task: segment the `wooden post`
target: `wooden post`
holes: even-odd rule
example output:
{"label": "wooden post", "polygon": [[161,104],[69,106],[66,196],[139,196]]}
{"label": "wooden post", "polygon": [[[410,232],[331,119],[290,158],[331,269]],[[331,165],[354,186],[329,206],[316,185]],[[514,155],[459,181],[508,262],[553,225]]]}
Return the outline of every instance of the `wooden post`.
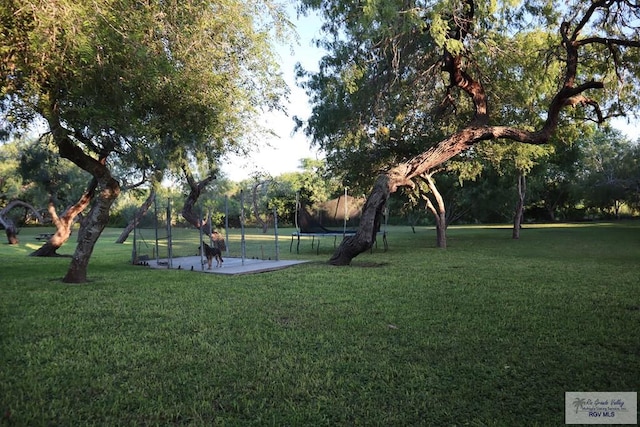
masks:
{"label": "wooden post", "polygon": [[273,209],[274,224],[275,244],[275,260],[279,262],[279,252],[278,231],[278,222],[277,211],[275,207]]}
{"label": "wooden post", "polygon": [[246,254],[245,230],[245,225],[244,202],[244,193],[241,189],[240,196],[241,212],[240,216],[241,232],[241,260],[242,265],[244,265]]}

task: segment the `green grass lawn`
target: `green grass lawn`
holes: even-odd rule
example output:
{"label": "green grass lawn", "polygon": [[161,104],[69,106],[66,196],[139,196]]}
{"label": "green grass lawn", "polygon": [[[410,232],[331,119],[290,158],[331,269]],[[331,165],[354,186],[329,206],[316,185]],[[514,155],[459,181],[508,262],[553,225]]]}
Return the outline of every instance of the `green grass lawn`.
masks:
{"label": "green grass lawn", "polygon": [[[313,260],[278,272],[230,277],[178,270],[154,270],[129,264],[132,246],[112,244],[120,230],[106,230],[98,243],[89,267],[90,284],[62,284],[69,258],[41,259],[26,256],[38,245],[33,236],[43,229],[22,229],[20,246],[1,245],[0,294],[0,425],[101,425],[350,426],[465,425],[476,426],[563,425],[565,391],[639,391],[640,383],[640,222],[605,223],[525,227],[520,241],[511,241],[508,227],[451,227],[448,250],[435,249],[433,229],[390,228],[389,250],[363,254],[349,267],[330,267],[326,262],[333,250],[333,240],[323,239],[318,256],[307,241],[302,242],[300,254],[289,253],[290,230],[282,230],[281,257]],[[178,254],[195,254],[199,235],[175,236]],[[251,252],[272,245],[272,237],[250,232]],[[59,252],[73,253],[73,241]]]}

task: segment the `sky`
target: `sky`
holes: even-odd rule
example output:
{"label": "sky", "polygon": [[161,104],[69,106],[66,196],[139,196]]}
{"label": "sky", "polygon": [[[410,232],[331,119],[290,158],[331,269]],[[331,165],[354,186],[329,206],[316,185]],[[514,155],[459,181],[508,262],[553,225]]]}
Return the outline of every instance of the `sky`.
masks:
{"label": "sky", "polygon": [[312,44],[312,40],[319,37],[321,22],[316,16],[304,16],[296,17],[295,10],[289,8],[290,18],[296,26],[296,30],[299,37],[299,43],[275,46],[281,60],[281,72],[290,89],[289,102],[285,104],[286,114],[282,112],[265,113],[264,120],[278,137],[266,135],[263,140],[259,142],[259,151],[254,151],[248,156],[242,156],[230,155],[221,168],[224,175],[232,181],[240,181],[250,178],[253,173],[264,173],[274,176],[287,172],[299,171],[300,159],[307,158],[323,158],[319,151],[311,147],[311,141],[300,131],[293,133],[295,126],[292,116],[298,116],[305,120],[310,116],[311,110],[306,93],[295,84],[295,64],[300,62],[305,70],[317,71],[319,62],[324,52]]}

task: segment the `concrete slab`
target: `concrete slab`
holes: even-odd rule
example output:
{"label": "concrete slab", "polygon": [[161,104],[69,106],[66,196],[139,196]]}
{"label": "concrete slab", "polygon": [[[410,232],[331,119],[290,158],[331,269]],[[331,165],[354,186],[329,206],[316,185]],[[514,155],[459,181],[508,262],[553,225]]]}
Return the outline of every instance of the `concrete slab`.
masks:
{"label": "concrete slab", "polygon": [[[249,259],[245,258],[244,261],[240,258],[225,258],[221,268],[215,268],[215,259],[210,270],[207,269],[206,261],[203,269],[200,256],[191,256],[189,257],[172,258],[172,268],[190,271],[217,274],[231,275],[252,274],[273,271],[283,269],[294,265],[309,262],[304,260],[269,260]],[[147,261],[149,267],[156,269],[168,269],[168,259],[160,259],[157,263],[155,259]]]}

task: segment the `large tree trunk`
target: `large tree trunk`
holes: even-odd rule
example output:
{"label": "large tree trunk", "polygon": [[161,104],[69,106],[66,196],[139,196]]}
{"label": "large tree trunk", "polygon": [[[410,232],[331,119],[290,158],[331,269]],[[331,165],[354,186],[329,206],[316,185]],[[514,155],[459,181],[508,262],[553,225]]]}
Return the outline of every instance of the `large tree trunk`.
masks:
{"label": "large tree trunk", "polygon": [[125,242],[131,232],[139,223],[141,219],[145,216],[153,202],[155,198],[156,192],[154,187],[151,187],[149,195],[143,204],[139,208],[136,212],[134,216],[129,222],[118,238],[115,243],[121,244]]}
{"label": "large tree trunk", "polygon": [[384,207],[390,194],[390,189],[395,187],[390,183],[390,179],[388,175],[380,175],[375,182],[373,190],[369,196],[363,208],[360,225],[355,235],[351,236],[345,238],[336,250],[329,262],[333,265],[349,265],[354,257],[366,251],[372,247],[376,239],[377,232],[380,226]]}
{"label": "large tree trunk", "polygon": [[[381,211],[391,193],[395,192],[401,186],[413,186],[412,181],[416,177],[427,174],[433,169],[458,154],[470,148],[480,141],[506,139],[522,143],[541,144],[547,143],[556,130],[559,122],[559,115],[563,108],[579,105],[593,107],[599,123],[604,120],[602,113],[596,101],[585,96],[585,91],[604,88],[603,82],[592,80],[577,85],[579,57],[579,47],[603,41],[596,39],[586,40],[582,38],[581,31],[597,9],[593,7],[587,10],[584,19],[574,29],[568,24],[560,26],[560,35],[565,53],[565,74],[563,84],[550,102],[545,123],[540,129],[534,131],[507,126],[489,126],[488,99],[481,82],[473,78],[465,69],[466,59],[461,55],[452,55],[445,47],[441,62],[442,70],[449,75],[449,89],[458,88],[468,96],[474,107],[474,114],[468,126],[415,157],[390,169],[387,173],[378,177],[363,209],[360,226],[354,237],[346,238],[336,250],[329,262],[335,265],[348,265],[354,257],[370,248],[375,238],[376,215]],[[455,33],[460,43],[466,36],[474,18],[473,2],[469,1],[470,7],[464,9],[465,16],[455,22],[460,26]],[[609,39],[607,42],[618,43]]]}
{"label": "large tree trunk", "polygon": [[69,267],[63,281],[69,283],[84,283],[87,279],[87,267],[96,242],[108,222],[110,207],[117,198],[120,192],[119,182],[113,178],[106,164],[106,159],[111,150],[107,148],[102,149],[99,159],[92,157],[85,153],[75,141],[76,140],[89,147],[95,146],[92,141],[83,136],[80,132],[73,133],[62,126],[56,107],[54,104],[47,113],[47,118],[53,139],[59,150],[61,157],[66,158],[90,174],[96,180],[98,192],[95,202],[79,233],[78,242]]}
{"label": "large tree trunk", "polygon": [[56,228],[56,232],[45,244],[35,251],[30,254],[30,256],[45,257],[58,256],[57,251],[69,238],[72,232],[72,228],[78,216],[90,203],[95,193],[97,185],[97,181],[92,179],[87,188],[78,201],[73,205],[66,209],[62,216],[58,217],[53,200],[49,200],[48,211]]}
{"label": "large tree trunk", "polygon": [[11,246],[19,243],[18,234],[18,229],[14,221],[6,215],[14,208],[21,207],[31,210],[38,220],[42,223],[43,219],[33,206],[20,200],[11,200],[0,212],[0,224],[4,227],[8,242]]}
{"label": "large tree trunk", "polygon": [[431,174],[427,174],[424,178],[428,185],[428,186],[436,201],[436,206],[427,195],[423,195],[427,204],[427,208],[432,212],[435,218],[436,228],[436,243],[438,248],[446,249],[447,245],[446,231],[447,225],[446,210],[444,200],[437,188]]}
{"label": "large tree trunk", "polygon": [[524,174],[520,173],[518,176],[517,184],[518,198],[515,210],[513,227],[512,236],[513,239],[520,239],[520,233],[524,212],[524,206],[526,191],[526,178]]}
{"label": "large tree trunk", "polygon": [[7,239],[9,245],[15,245],[19,243],[18,235],[18,231],[16,226],[13,220],[6,218],[3,222],[3,226],[5,227],[5,231]]}
{"label": "large tree trunk", "polygon": [[222,251],[226,250],[226,244],[224,238],[220,233],[213,229],[212,224],[205,218],[201,218],[201,215],[195,212],[195,206],[203,190],[211,181],[215,179],[215,175],[211,175],[203,180],[198,182],[194,179],[187,166],[183,165],[183,171],[190,188],[190,192],[185,201],[182,212],[183,218],[197,229],[201,229],[204,235],[212,239],[215,246]]}
{"label": "large tree trunk", "polygon": [[334,265],[349,265],[353,258],[369,249],[375,240],[375,231],[371,234],[375,228],[377,215],[381,212],[389,197],[393,193],[403,186],[416,187],[412,181],[416,177],[428,175],[430,171],[459,153],[469,148],[478,142],[488,139],[514,137],[525,138],[534,134],[530,132],[504,127],[476,126],[470,126],[442,141],[437,145],[410,160],[395,167],[385,174],[378,176],[373,188],[364,205],[359,228],[354,236],[344,239],[328,263]]}
{"label": "large tree trunk", "polygon": [[620,213],[622,205],[622,202],[618,201],[620,200],[616,200],[613,202],[613,206],[614,214],[617,220],[620,220]]}
{"label": "large tree trunk", "polygon": [[119,195],[120,191],[119,183],[108,173],[99,180],[101,189],[88,215],[84,226],[80,228],[78,242],[77,246],[67,273],[63,281],[69,283],[83,283],[87,281],[87,267],[94,248],[97,241],[109,220],[110,207]]}

